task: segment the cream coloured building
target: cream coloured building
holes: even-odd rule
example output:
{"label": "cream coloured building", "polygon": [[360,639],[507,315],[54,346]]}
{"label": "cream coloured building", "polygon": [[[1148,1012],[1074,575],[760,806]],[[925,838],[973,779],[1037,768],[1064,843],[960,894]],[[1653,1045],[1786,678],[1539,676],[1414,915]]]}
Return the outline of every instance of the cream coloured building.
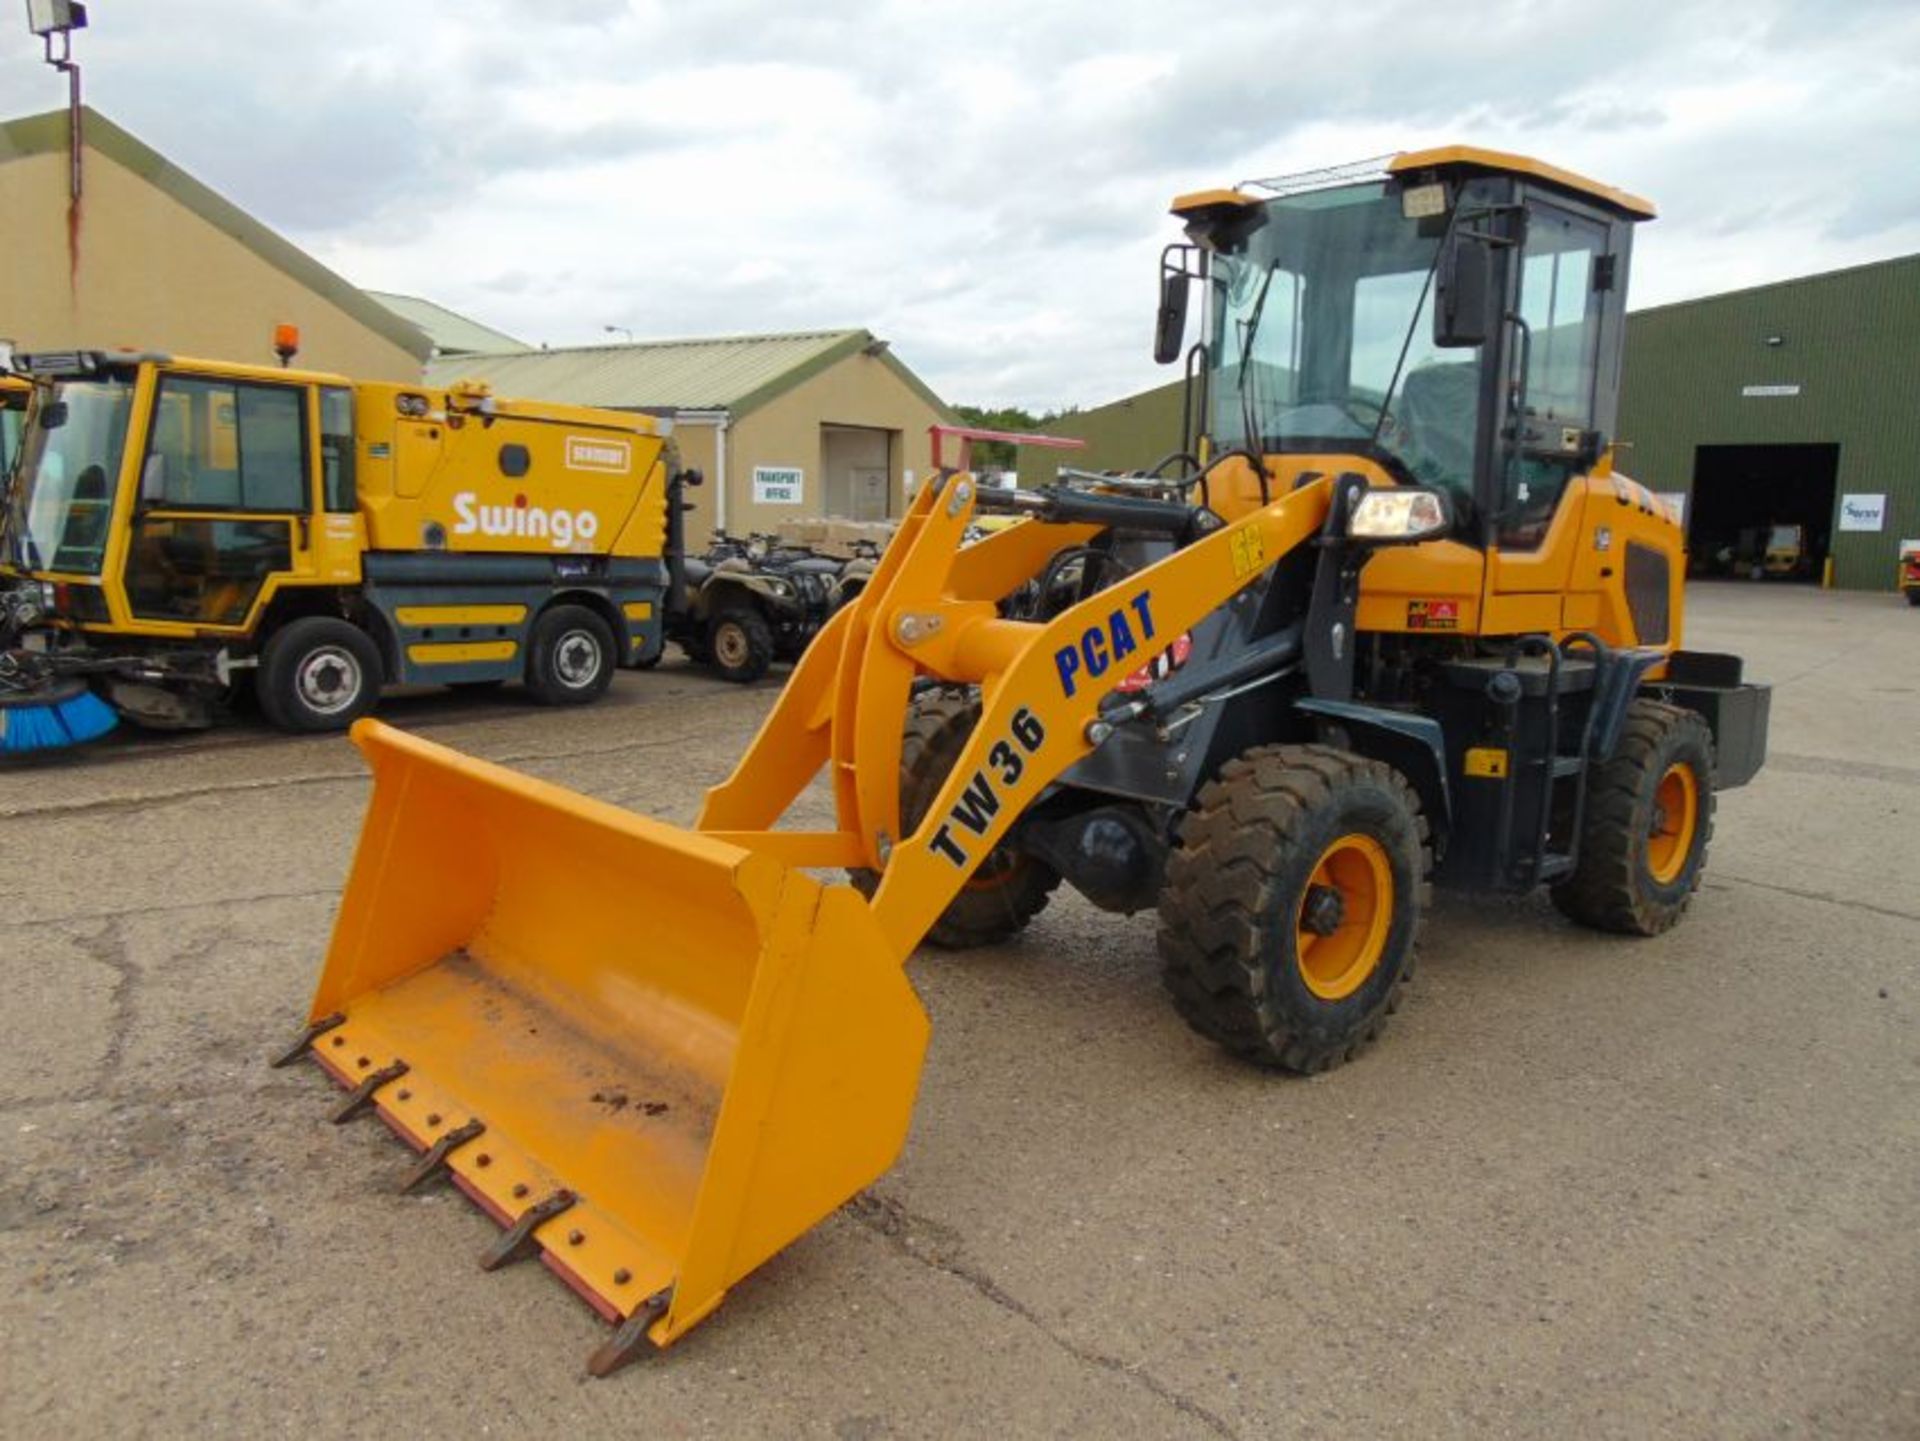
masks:
{"label": "cream coloured building", "polygon": [[957,419],[949,407],[867,330],[855,329],[443,356],[429,363],[428,380],[437,385],[464,378],[486,381],[497,394],[644,411],[672,417],[683,464],[701,469],[708,484],[689,495],[688,540],[698,548],[716,527],[738,534],[772,529],[783,521],[824,517],[873,521],[901,515],[911,483],[929,469],[929,427]]}
{"label": "cream coloured building", "polygon": [[822,516],[873,521],[900,515],[913,480],[928,471],[930,425],[955,422],[956,415],[875,336],[861,328],[538,350],[424,298],[360,290],[100,114],[83,111],[82,197],[69,246],[68,124],[65,110],[0,123],[0,336],[22,350],[125,346],[191,356],[272,364],[274,328],[287,322],[301,329],[300,365],[372,380],[424,378],[432,386],[469,378],[488,382],[499,395],[645,411],[672,418],[683,464],[701,469],[708,484],[690,494],[689,541],[698,548],[717,527],[740,533]]}
{"label": "cream coloured building", "polygon": [[151,349],[183,355],[272,364],[274,326],[295,324],[301,332],[300,365],[370,379],[416,379],[431,346],[422,332],[90,108],[83,112],[82,191],[78,206],[70,206],[68,117],[65,110],[0,123],[0,335],[24,351],[82,346]]}

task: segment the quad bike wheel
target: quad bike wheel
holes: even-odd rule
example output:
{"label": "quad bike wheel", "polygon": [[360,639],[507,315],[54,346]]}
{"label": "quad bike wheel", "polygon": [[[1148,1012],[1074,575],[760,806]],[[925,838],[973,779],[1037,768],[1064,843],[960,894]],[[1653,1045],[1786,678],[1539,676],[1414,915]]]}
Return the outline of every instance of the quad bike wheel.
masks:
{"label": "quad bike wheel", "polygon": [[704,659],[725,679],[742,685],[757,680],[766,674],[773,661],[775,644],[771,628],[758,611],[748,607],[731,607],[716,614],[709,623],[705,638]]}

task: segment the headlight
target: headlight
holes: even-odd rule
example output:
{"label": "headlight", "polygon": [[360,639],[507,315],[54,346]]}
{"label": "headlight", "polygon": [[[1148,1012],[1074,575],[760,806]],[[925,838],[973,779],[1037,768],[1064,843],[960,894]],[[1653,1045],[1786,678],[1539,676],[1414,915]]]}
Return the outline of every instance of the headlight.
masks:
{"label": "headlight", "polygon": [[1415,541],[1444,533],[1450,526],[1449,510],[1444,497],[1437,491],[1409,488],[1368,490],[1360,499],[1349,516],[1348,533],[1353,539],[1380,541]]}

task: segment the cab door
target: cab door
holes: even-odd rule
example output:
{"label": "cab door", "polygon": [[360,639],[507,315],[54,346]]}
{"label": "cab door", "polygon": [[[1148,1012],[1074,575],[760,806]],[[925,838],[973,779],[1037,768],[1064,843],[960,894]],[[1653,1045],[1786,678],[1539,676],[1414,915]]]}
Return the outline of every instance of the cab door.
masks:
{"label": "cab door", "polygon": [[309,441],[312,392],[306,385],[166,371],[157,386],[123,572],[127,600],[134,621],[150,626],[247,631],[259,608],[283,579],[313,573],[314,466]]}
{"label": "cab door", "polygon": [[1603,338],[1615,268],[1610,251],[1611,227],[1605,222],[1535,195],[1526,200],[1525,238],[1520,252],[1508,384],[1508,445],[1494,480],[1494,522],[1487,574],[1487,608],[1502,630],[1557,630],[1561,627],[1560,598],[1568,583],[1581,524],[1583,488],[1573,483],[1591,463],[1591,433],[1610,419],[1597,413],[1603,382],[1610,387],[1611,377],[1602,375]]}

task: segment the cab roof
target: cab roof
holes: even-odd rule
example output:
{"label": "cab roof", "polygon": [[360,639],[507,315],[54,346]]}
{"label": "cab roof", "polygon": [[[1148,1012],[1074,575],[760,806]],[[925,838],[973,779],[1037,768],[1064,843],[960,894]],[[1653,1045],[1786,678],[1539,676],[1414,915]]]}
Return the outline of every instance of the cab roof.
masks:
{"label": "cab roof", "polygon": [[1516,174],[1568,190],[1621,212],[1634,219],[1654,219],[1658,212],[1651,201],[1604,183],[1527,156],[1466,145],[1452,145],[1398,153],[1386,165],[1390,174],[1400,175],[1432,169],[1462,169]]}
{"label": "cab roof", "polygon": [[[1653,203],[1637,195],[1527,156],[1466,145],[1449,145],[1397,153],[1384,159],[1320,171],[1276,181],[1246,182],[1265,189],[1310,190],[1381,175],[1410,176],[1428,171],[1453,171],[1512,174],[1547,184],[1598,203],[1634,220],[1652,219],[1658,213]],[[1205,211],[1261,204],[1263,198],[1242,187],[1200,190],[1177,197],[1171,208],[1173,214],[1188,218]]]}

